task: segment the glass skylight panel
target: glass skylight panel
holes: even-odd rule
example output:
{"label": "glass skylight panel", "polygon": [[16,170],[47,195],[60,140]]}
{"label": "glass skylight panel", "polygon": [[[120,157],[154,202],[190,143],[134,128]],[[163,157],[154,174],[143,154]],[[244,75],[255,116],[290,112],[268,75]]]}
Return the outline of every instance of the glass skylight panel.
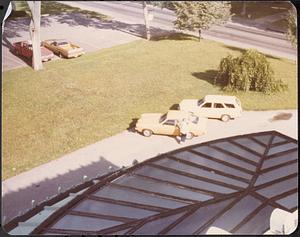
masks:
{"label": "glass skylight panel", "polygon": [[218,227],[223,229],[229,231],[235,227],[237,223],[238,223],[245,218],[254,210],[260,205],[261,205],[261,201],[255,198],[248,195],[242,199],[221,216],[213,223],[210,225],[213,226]]}
{"label": "glass skylight panel", "polygon": [[191,234],[202,226],[208,221],[216,215],[225,208],[226,208],[227,205],[231,203],[234,199],[229,199],[224,201],[213,204],[208,205],[200,208],[177,225],[166,234],[171,235],[183,235],[188,233],[192,233]]}
{"label": "glass skylight panel", "polygon": [[259,153],[260,154],[264,154],[266,147],[261,145],[258,143],[248,138],[237,138],[239,139],[234,139],[235,142],[240,144],[241,145],[242,145],[254,151]]}
{"label": "glass skylight panel", "polygon": [[[227,150],[244,158],[258,163],[261,157],[254,154],[243,149],[238,146],[235,145],[228,142],[219,142],[218,144],[217,142],[214,146]],[[217,155],[211,152],[213,151],[209,150],[206,152],[212,156],[219,158],[225,157],[225,160],[232,162],[232,161],[233,160],[228,158],[229,156],[231,158],[233,156],[225,155],[225,154],[222,156],[215,156]],[[239,165],[242,166],[243,168],[243,165]],[[243,163],[245,163],[244,161]],[[248,164],[247,162],[246,164]],[[227,157],[227,160],[226,158]]]}
{"label": "glass skylight panel", "polygon": [[227,176],[220,175],[213,172],[208,171],[201,169],[188,165],[166,158],[160,160],[155,162],[155,164],[159,164],[160,165],[178,170],[196,175],[225,183],[235,185],[241,187],[245,187],[249,184],[244,183],[246,182],[241,182],[236,179],[225,177]]}
{"label": "glass skylight panel", "polygon": [[265,206],[267,207],[262,208],[255,216],[246,223],[238,230],[233,234],[247,234],[251,233],[252,235],[257,234],[261,234],[265,231],[270,227],[270,218],[271,214],[274,209],[274,208],[270,206]]}
{"label": "glass skylight panel", "polygon": [[280,182],[279,182],[270,186],[268,186],[262,189],[257,190],[258,193],[268,198],[270,198],[275,197],[275,196],[285,192],[293,189],[297,187],[298,185],[298,178],[296,177]]}
{"label": "glass skylight panel", "polygon": [[[182,188],[178,188],[174,186],[169,185],[162,183],[157,182],[150,180],[143,179],[135,177],[129,177],[125,180],[120,181],[117,183],[124,185],[134,187],[145,190],[149,191],[158,192],[164,194],[171,195],[177,197],[194,200],[204,201],[205,200],[212,198],[211,196],[200,193],[193,192],[189,190],[186,190]],[[159,178],[155,174],[156,169],[153,173],[154,177]]]}
{"label": "glass skylight panel", "polygon": [[107,235],[125,235],[127,231],[128,232],[131,228],[127,228],[129,229],[122,230],[115,232],[110,233]]}
{"label": "glass skylight panel", "polygon": [[290,174],[295,173],[299,170],[298,169],[297,165],[293,164],[286,166],[278,168],[279,169],[272,170],[262,174],[260,174],[255,184],[255,185],[259,185],[265,183],[284,177]]}
{"label": "glass skylight panel", "polygon": [[177,208],[186,205],[186,203],[178,202],[169,199],[161,198],[147,194],[132,190],[127,190],[114,187],[110,186],[107,186],[95,193],[94,195],[102,197],[121,200],[126,201],[143,204],[155,206],[159,207],[172,208]]}
{"label": "glass skylight panel", "polygon": [[135,230],[134,235],[142,234],[153,235],[157,234],[162,230],[175,221],[179,218],[187,212],[185,212],[177,214],[173,215],[172,215],[162,218],[149,222],[144,225],[136,231]]}
{"label": "glass skylight panel", "polygon": [[102,229],[111,227],[117,225],[122,224],[122,222],[109,220],[95,218],[80,216],[71,215],[67,215],[63,217],[51,228],[60,229],[80,230],[85,231],[97,231]]}
{"label": "glass skylight panel", "polygon": [[290,209],[298,206],[298,192],[295,192],[295,193],[281,199],[275,201],[278,203]]}
{"label": "glass skylight panel", "polygon": [[221,193],[230,193],[235,191],[237,191],[220,185],[210,183],[193,178],[188,177],[186,176],[173,173],[154,168],[155,167],[148,167],[146,166],[139,170],[135,173],[142,173],[148,176],[156,178],[163,180],[168,181],[179,183],[192,187]]}
{"label": "glass skylight panel", "polygon": [[109,215],[122,217],[133,218],[143,218],[152,215],[157,214],[157,212],[142,209],[128,206],[113,204],[105,202],[99,201],[89,200],[85,200],[74,208],[73,210],[77,211],[100,214],[103,215]]}
{"label": "glass skylight panel", "polygon": [[[273,166],[286,163],[286,162],[298,159],[298,153],[299,152],[295,151],[280,156],[269,159],[265,159],[262,166],[262,169],[268,168]],[[296,164],[295,164],[296,166],[298,165]]]}
{"label": "glass skylight panel", "polygon": [[288,140],[280,136],[274,136],[272,143],[273,144],[280,142],[283,142]]}
{"label": "glass skylight panel", "polygon": [[278,145],[280,146],[271,147],[268,153],[268,156],[281,152],[295,148],[297,148],[298,145],[294,143],[286,143],[288,144]]}
{"label": "glass skylight panel", "polygon": [[258,140],[266,145],[268,145],[269,142],[272,135],[255,135],[257,136],[252,136],[257,140]]}
{"label": "glass skylight panel", "polygon": [[187,151],[184,151],[173,155],[176,157],[185,160],[200,164],[205,166],[214,168],[214,169],[222,171],[226,173],[230,174],[247,179],[251,179],[252,177],[252,175],[234,168],[228,166],[224,164],[222,164],[216,161],[210,160],[209,158],[205,158],[199,155],[197,155]]}

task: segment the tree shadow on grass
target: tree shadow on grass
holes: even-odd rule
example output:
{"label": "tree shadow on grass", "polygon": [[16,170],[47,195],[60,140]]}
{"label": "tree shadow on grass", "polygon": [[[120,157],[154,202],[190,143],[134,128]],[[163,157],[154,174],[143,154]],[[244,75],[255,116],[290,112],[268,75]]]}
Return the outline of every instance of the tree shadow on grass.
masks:
{"label": "tree shadow on grass", "polygon": [[199,41],[198,38],[192,35],[190,35],[178,32],[172,31],[170,32],[168,32],[168,34],[157,36],[156,37],[152,37],[151,41],[171,40],[178,40],[176,41],[183,40],[188,40]]}
{"label": "tree shadow on grass", "polygon": [[215,86],[214,80],[218,72],[217,70],[207,70],[204,72],[196,72],[192,73],[192,76],[196,77],[197,79],[205,81]]}

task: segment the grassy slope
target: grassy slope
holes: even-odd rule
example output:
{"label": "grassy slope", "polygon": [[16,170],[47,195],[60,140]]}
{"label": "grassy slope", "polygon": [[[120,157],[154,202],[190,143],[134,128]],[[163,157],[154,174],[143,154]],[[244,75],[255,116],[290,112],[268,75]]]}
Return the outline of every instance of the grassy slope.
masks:
{"label": "grassy slope", "polygon": [[[210,83],[215,73],[221,58],[231,53],[235,55],[241,54],[239,50],[234,50],[216,42],[205,40],[166,40],[147,42],[143,40],[99,51],[75,59],[54,61],[45,64],[45,70],[34,72],[30,67],[4,72],[3,78],[3,177],[7,178],[26,170],[60,157],[64,154],[117,133],[127,128],[131,121],[146,112],[164,112],[175,103],[179,102],[184,98],[200,98],[207,94],[223,93]],[[289,92],[269,96],[258,93],[238,93],[237,96],[241,99],[244,109],[258,110],[271,109],[285,109],[296,108],[296,66],[295,62],[288,60],[269,58],[277,76],[289,84]]]}

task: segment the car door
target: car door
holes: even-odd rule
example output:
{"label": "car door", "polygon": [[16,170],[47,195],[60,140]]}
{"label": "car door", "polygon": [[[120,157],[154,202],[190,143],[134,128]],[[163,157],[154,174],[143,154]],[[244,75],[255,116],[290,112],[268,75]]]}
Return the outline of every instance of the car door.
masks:
{"label": "car door", "polygon": [[224,104],[220,103],[214,103],[213,106],[213,114],[214,118],[221,118],[222,115],[230,115],[225,107]]}
{"label": "car door", "polygon": [[23,52],[22,53],[25,57],[30,58],[31,58],[33,53],[32,52],[32,46],[26,43],[24,43],[22,48]]}
{"label": "car door", "polygon": [[213,105],[213,103],[209,102],[203,102],[205,103],[201,104],[199,110],[197,111],[197,115],[199,115],[210,118],[214,118],[214,112],[212,107]]}
{"label": "car door", "polygon": [[176,129],[178,129],[176,125],[176,120],[170,119],[165,120],[167,121],[162,122],[160,127],[159,128],[157,132],[159,133],[157,134],[173,135],[176,133]]}

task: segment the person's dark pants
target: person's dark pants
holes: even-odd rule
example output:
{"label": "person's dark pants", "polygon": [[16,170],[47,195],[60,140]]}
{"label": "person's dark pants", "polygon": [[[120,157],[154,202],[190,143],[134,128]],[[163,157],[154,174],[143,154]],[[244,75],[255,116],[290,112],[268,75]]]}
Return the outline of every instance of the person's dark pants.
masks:
{"label": "person's dark pants", "polygon": [[186,134],[181,134],[181,142],[185,142],[186,138]]}

